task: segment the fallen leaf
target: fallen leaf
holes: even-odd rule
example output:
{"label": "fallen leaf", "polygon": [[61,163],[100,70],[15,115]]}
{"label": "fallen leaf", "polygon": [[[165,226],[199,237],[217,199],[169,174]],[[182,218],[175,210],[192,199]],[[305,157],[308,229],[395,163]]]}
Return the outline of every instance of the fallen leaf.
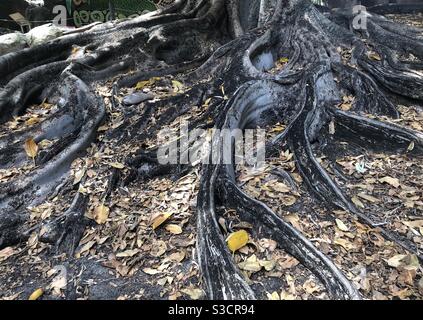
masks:
{"label": "fallen leaf", "polygon": [[282,260],[278,260],[278,264],[280,265],[282,269],[289,269],[298,265],[299,263],[299,262],[296,258],[288,256],[286,259]]}
{"label": "fallen leaf", "polygon": [[378,53],[371,51],[372,52],[368,52],[368,55],[367,53],[369,59],[376,61],[381,61],[382,59],[380,55]]}
{"label": "fallen leaf", "polygon": [[244,230],[240,230],[238,231],[233,233],[229,235],[226,241],[229,248],[232,252],[234,252],[245,246],[248,243],[249,237],[248,233]]}
{"label": "fallen leaf", "polygon": [[20,251],[13,249],[15,248],[9,247],[3,248],[5,249],[0,250],[0,261],[5,260],[11,256],[12,256]]}
{"label": "fallen leaf", "polygon": [[110,162],[110,166],[117,169],[124,169],[125,167],[125,165],[121,163],[115,162],[111,163]]}
{"label": "fallen leaf", "polygon": [[43,295],[44,291],[42,288],[39,288],[33,292],[29,297],[28,300],[36,300],[38,299]]}
{"label": "fallen leaf", "polygon": [[365,208],[365,206],[358,198],[354,196],[354,197],[351,198],[352,202],[358,207]]}
{"label": "fallen leaf", "polygon": [[136,84],[135,89],[140,90],[141,90],[148,85],[152,84],[151,83],[151,81],[150,80],[146,80],[144,81],[140,81]]}
{"label": "fallen leaf", "polygon": [[308,294],[312,294],[316,292],[320,292],[321,290],[317,284],[313,281],[312,280],[308,280],[303,284],[303,288]]}
{"label": "fallen leaf", "polygon": [[116,254],[116,257],[131,257],[137,254],[138,252],[139,254],[139,250],[138,249],[135,249],[131,250],[127,250]]}
{"label": "fallen leaf", "polygon": [[151,255],[155,257],[159,257],[163,255],[167,250],[167,246],[165,242],[163,240],[159,240],[154,242],[152,249],[150,253]]}
{"label": "fallen leaf", "polygon": [[80,181],[81,183],[81,181],[84,176],[86,172],[85,168],[80,170],[75,173],[73,185],[75,185],[79,183]]}
{"label": "fallen leaf", "polygon": [[339,219],[336,219],[335,221],[338,228],[342,231],[349,231],[349,229],[344,223],[344,222]]}
{"label": "fallen leaf", "polygon": [[170,233],[175,234],[177,235],[182,233],[183,232],[181,227],[178,225],[173,224],[169,224],[165,226],[165,229],[170,232]]}
{"label": "fallen leaf", "polygon": [[24,148],[28,157],[32,158],[33,159],[36,157],[39,149],[38,146],[34,140],[35,139],[30,138],[25,141],[25,143]]}
{"label": "fallen leaf", "polygon": [[109,216],[110,210],[108,207],[102,204],[94,209],[93,216],[95,221],[99,224],[104,224],[107,220]]}
{"label": "fallen leaf", "polygon": [[287,195],[283,195],[281,198],[281,202],[286,206],[291,206],[296,203],[297,200],[295,196]]}
{"label": "fallen leaf", "polygon": [[195,288],[185,288],[187,289],[182,289],[181,292],[189,296],[192,300],[196,300],[200,299],[203,295],[203,291],[201,289]]}
{"label": "fallen leaf", "polygon": [[337,238],[332,242],[335,244],[337,244],[341,246],[346,250],[348,251],[352,249],[355,249],[355,245],[349,241],[345,239],[341,238]]}
{"label": "fallen leaf", "polygon": [[179,252],[172,253],[168,258],[171,260],[179,263],[183,261],[185,257],[185,253],[183,251],[179,251]]}
{"label": "fallen leaf", "polygon": [[299,222],[300,220],[298,215],[296,214],[290,214],[283,217],[287,222],[288,222],[295,228],[300,231],[302,231],[302,228]]}
{"label": "fallen leaf", "polygon": [[155,275],[161,273],[161,271],[151,268],[146,268],[142,269],[143,272],[150,275]]}
{"label": "fallen leaf", "polygon": [[376,198],[367,194],[360,192],[362,193],[358,193],[358,196],[370,202],[375,203],[379,202],[379,199]]}
{"label": "fallen leaf", "polygon": [[396,255],[387,260],[385,260],[388,264],[388,265],[392,267],[397,268],[403,264],[401,261],[406,257],[406,255],[400,254],[398,255]]}
{"label": "fallen leaf", "polygon": [[267,296],[268,300],[280,300],[280,296],[279,295],[275,290],[272,294],[268,293],[267,292]]}
{"label": "fallen leaf", "polygon": [[172,216],[172,214],[170,213],[161,213],[157,215],[152,219],[151,225],[154,231],[156,229]]}
{"label": "fallen leaf", "polygon": [[91,249],[96,242],[97,241],[91,240],[93,241],[90,241],[83,245],[80,249],[78,253],[81,254],[84,252],[85,252]]}
{"label": "fallen leaf", "polygon": [[65,267],[61,266],[55,266],[51,271],[52,274],[59,272],[59,273],[52,281],[49,287],[50,288],[52,289],[53,293],[53,295],[58,296],[60,296],[62,290],[66,288],[67,284],[66,269],[60,270]]}
{"label": "fallen leaf", "polygon": [[274,269],[276,262],[273,260],[259,260],[259,265],[265,268],[266,271],[270,271]]}
{"label": "fallen leaf", "polygon": [[400,185],[399,179],[387,176],[380,179],[379,178],[379,182],[384,183],[386,183],[396,188],[398,188]]}
{"label": "fallen leaf", "polygon": [[259,261],[256,256],[254,254],[248,258],[244,261],[238,264],[240,268],[240,269],[251,272],[256,272],[260,271],[262,267],[259,262]]}
{"label": "fallen leaf", "polygon": [[179,92],[183,91],[184,85],[180,82],[176,80],[172,80],[173,91],[175,92]]}
{"label": "fallen leaf", "polygon": [[403,224],[411,228],[418,228],[423,227],[423,220],[415,220],[413,221],[402,221]]}

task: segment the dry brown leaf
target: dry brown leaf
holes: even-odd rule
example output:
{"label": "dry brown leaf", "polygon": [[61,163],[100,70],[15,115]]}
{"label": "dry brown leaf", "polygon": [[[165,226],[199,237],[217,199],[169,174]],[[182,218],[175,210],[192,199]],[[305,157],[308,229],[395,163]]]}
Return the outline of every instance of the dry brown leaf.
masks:
{"label": "dry brown leaf", "polygon": [[283,195],[281,198],[282,203],[286,206],[291,206],[296,203],[297,200],[295,196],[287,195]]}
{"label": "dry brown leaf", "polygon": [[150,253],[150,254],[155,257],[159,257],[163,255],[167,250],[167,246],[165,242],[162,240],[158,240],[154,242],[151,252]]}
{"label": "dry brown leaf", "polygon": [[359,195],[358,196],[370,202],[374,203],[378,203],[379,201],[380,200],[374,197],[369,195],[362,192],[357,194]]}
{"label": "dry brown leaf", "polygon": [[200,299],[203,295],[203,291],[201,289],[197,288],[185,288],[187,289],[182,289],[181,292],[189,296],[192,300],[196,300]]}
{"label": "dry brown leaf", "polygon": [[300,220],[298,215],[296,214],[291,214],[283,217],[284,219],[285,220],[290,223],[293,227],[300,231],[302,231],[302,228],[299,222]]}
{"label": "dry brown leaf", "polygon": [[185,252],[181,251],[173,253],[168,257],[171,260],[179,263],[183,261],[185,257]]}
{"label": "dry brown leaf", "polygon": [[238,264],[240,268],[240,269],[251,272],[256,272],[260,271],[262,267],[259,262],[259,261],[256,256],[254,254],[248,258],[244,261]]}
{"label": "dry brown leaf", "polygon": [[143,271],[143,272],[150,275],[155,275],[160,273],[162,272],[156,269],[150,268],[145,268],[141,270]]}
{"label": "dry brown leaf", "polygon": [[152,220],[150,224],[154,230],[156,229],[172,216],[172,213],[160,213],[156,215],[155,215]]}
{"label": "dry brown leaf", "polygon": [[363,208],[365,208],[364,204],[356,197],[355,196],[351,198],[352,202],[358,207]]}
{"label": "dry brown leaf", "polygon": [[5,260],[10,257],[19,252],[20,251],[16,250],[12,247],[7,247],[1,250],[0,251],[0,261]]}
{"label": "dry brown leaf", "polygon": [[36,143],[33,138],[30,138],[25,141],[25,143],[24,148],[28,157],[32,158],[33,159],[37,156],[38,152],[39,149],[37,144]]}
{"label": "dry brown leaf", "polygon": [[278,263],[282,268],[283,269],[289,269],[298,265],[299,263],[299,262],[296,258],[288,256],[287,258],[282,261],[280,260],[279,259]]}
{"label": "dry brown leaf", "polygon": [[400,186],[400,182],[399,179],[387,176],[380,179],[379,178],[379,182],[384,183],[386,183],[396,188],[398,188]]}
{"label": "dry brown leaf", "polygon": [[335,221],[338,228],[342,231],[349,231],[349,228],[345,225],[343,221],[339,219],[336,219]]}
{"label": "dry brown leaf", "polygon": [[167,224],[165,227],[166,230],[171,233],[177,235],[182,233],[183,232],[181,227],[179,225],[173,224]]}
{"label": "dry brown leaf", "polygon": [[273,270],[276,264],[277,263],[273,260],[259,260],[259,265],[265,268],[266,271],[270,271]]}
{"label": "dry brown leaf", "polygon": [[392,267],[397,268],[403,264],[401,261],[406,257],[406,255],[400,254],[398,255],[396,255],[387,260],[385,260],[388,264],[388,265]]}
{"label": "dry brown leaf", "polygon": [[107,220],[109,216],[110,210],[108,207],[102,204],[94,209],[93,216],[94,220],[99,224],[104,224]]}
{"label": "dry brown leaf", "polygon": [[122,252],[116,254],[116,257],[120,258],[121,257],[131,257],[139,253],[140,250],[138,249],[133,249],[131,250],[126,250]]}
{"label": "dry brown leaf", "polygon": [[312,280],[308,280],[303,284],[303,288],[308,294],[312,294],[316,292],[320,292],[321,290],[321,288]]}

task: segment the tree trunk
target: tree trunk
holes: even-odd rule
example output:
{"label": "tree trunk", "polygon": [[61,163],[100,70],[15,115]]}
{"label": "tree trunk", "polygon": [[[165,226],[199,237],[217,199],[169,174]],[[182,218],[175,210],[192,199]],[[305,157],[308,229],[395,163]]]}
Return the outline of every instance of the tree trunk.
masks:
{"label": "tree trunk", "polygon": [[[348,13],[322,14],[307,0],[266,0],[258,1],[222,0],[177,0],[172,6],[128,21],[103,24],[83,33],[68,35],[40,46],[0,57],[0,122],[4,123],[23,113],[31,101],[44,101],[57,105],[57,110],[46,119],[26,130],[14,131],[0,137],[0,169],[7,169],[32,165],[22,147],[30,137],[38,143],[46,139],[54,142],[36,157],[34,167],[0,185],[0,249],[24,241],[34,232],[41,233],[38,239],[56,245],[52,249],[72,256],[84,232],[88,195],[76,193],[69,176],[70,164],[94,142],[101,148],[130,144],[132,148],[121,160],[130,171],[125,177],[109,167],[99,166],[95,173],[109,179],[101,200],[106,203],[111,201],[115,189],[132,184],[140,184],[159,175],[176,175],[196,169],[190,165],[162,165],[157,160],[157,149],[149,150],[138,146],[156,137],[158,131],[192,110],[193,106],[206,106],[206,110],[190,121],[190,128],[240,129],[271,126],[279,122],[287,125],[283,133],[268,141],[266,147],[268,158],[287,146],[294,153],[297,167],[311,194],[328,207],[345,210],[373,228],[379,224],[358,208],[316,159],[316,154],[328,142],[344,141],[375,151],[383,145],[385,151],[407,153],[411,156],[422,155],[423,137],[421,133],[366,117],[362,113],[398,118],[395,102],[399,99],[423,101],[423,78],[416,73],[423,65],[423,37],[420,30],[395,24],[378,15],[367,15],[367,30],[354,29],[354,17]],[[211,299],[254,299],[256,295],[234,263],[223,236],[216,205],[235,210],[242,220],[250,222],[257,232],[270,238],[315,274],[325,286],[331,297],[337,299],[361,299],[360,293],[330,259],[316,248],[313,243],[262,202],[246,194],[237,183],[234,165],[204,164],[201,168],[201,179],[197,203],[197,256],[207,297]],[[128,110],[121,126],[108,129],[101,141],[95,139],[108,111],[96,87],[105,81],[113,81],[113,91],[107,98],[113,108],[123,108],[118,97],[124,89],[151,78],[180,74],[188,91],[182,94],[145,102],[137,121],[130,120]],[[59,217],[32,222],[27,209],[59,194],[68,200],[68,209]],[[421,257],[415,242],[380,226],[385,237]],[[344,95],[356,96],[351,111],[338,109]],[[415,61],[401,61],[398,57],[406,53],[414,55]],[[282,56],[287,58],[282,69],[272,72]],[[76,185],[84,184],[85,175]],[[215,97],[210,104],[207,97]]]}

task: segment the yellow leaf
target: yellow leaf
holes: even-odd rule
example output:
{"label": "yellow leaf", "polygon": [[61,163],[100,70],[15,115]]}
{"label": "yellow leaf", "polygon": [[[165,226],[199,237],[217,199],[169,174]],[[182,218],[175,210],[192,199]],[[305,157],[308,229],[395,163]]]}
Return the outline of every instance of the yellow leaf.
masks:
{"label": "yellow leaf", "polygon": [[165,229],[170,232],[170,233],[175,234],[177,235],[182,233],[182,228],[180,226],[173,224],[169,224],[165,226]]}
{"label": "yellow leaf", "polygon": [[28,126],[34,125],[35,124],[41,121],[40,120],[38,117],[33,117],[29,119],[24,123]]}
{"label": "yellow leaf", "polygon": [[100,205],[94,209],[94,214],[93,214],[95,221],[99,224],[103,224],[107,221],[109,214],[110,210],[107,206],[103,205]]}
{"label": "yellow leaf", "polygon": [[29,157],[34,159],[37,155],[38,151],[38,146],[34,140],[35,139],[30,138],[28,139],[27,139],[25,143],[24,148],[28,156]]}
{"label": "yellow leaf", "polygon": [[231,251],[234,252],[238,250],[246,245],[249,239],[249,237],[248,233],[244,230],[240,230],[231,234],[230,234],[226,241],[227,241],[228,246]]}
{"label": "yellow leaf", "polygon": [[289,62],[289,58],[285,57],[280,58],[278,61],[280,62],[278,63],[284,64]]}
{"label": "yellow leaf", "polygon": [[141,90],[145,87],[150,84],[150,80],[145,80],[147,81],[141,81],[136,84],[135,89],[140,90]]}
{"label": "yellow leaf", "polygon": [[152,219],[152,223],[151,224],[154,230],[164,223],[172,214],[170,213],[161,213]]}
{"label": "yellow leaf", "polygon": [[268,293],[267,292],[267,296],[268,300],[280,300],[279,294],[275,291],[272,294]]}
{"label": "yellow leaf", "polygon": [[42,288],[40,288],[36,290],[29,296],[28,300],[36,300],[42,296],[44,292]]}
{"label": "yellow leaf", "polygon": [[336,221],[337,226],[341,231],[345,231],[345,232],[349,230],[349,229],[344,223],[344,222],[339,219],[334,220]]}
{"label": "yellow leaf", "polygon": [[180,82],[176,80],[172,80],[173,91],[175,92],[179,92],[183,91],[184,85]]}
{"label": "yellow leaf", "polygon": [[213,98],[209,98],[207,99],[206,99],[203,105],[203,107],[208,107],[212,99]]}

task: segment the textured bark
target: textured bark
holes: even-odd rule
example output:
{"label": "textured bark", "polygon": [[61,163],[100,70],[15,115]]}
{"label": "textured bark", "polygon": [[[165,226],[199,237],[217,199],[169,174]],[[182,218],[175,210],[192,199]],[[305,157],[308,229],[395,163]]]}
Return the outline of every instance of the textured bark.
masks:
{"label": "textured bark", "polygon": [[[98,25],[85,32],[68,35],[43,45],[0,57],[0,121],[4,122],[24,112],[29,100],[49,98],[49,102],[59,104],[60,110],[44,122],[16,135],[0,137],[0,168],[10,168],[27,160],[19,148],[29,136],[38,141],[45,139],[59,139],[38,161],[37,168],[24,178],[0,186],[0,248],[26,239],[30,232],[23,227],[28,217],[24,209],[60,192],[66,192],[66,179],[69,165],[95,138],[97,129],[105,115],[103,103],[93,90],[95,83],[114,78],[114,91],[153,77],[185,72],[184,82],[193,85],[189,92],[157,102],[148,102],[139,121],[133,124],[129,123],[107,134],[124,142],[134,138],[143,141],[156,134],[159,129],[190,110],[192,105],[203,105],[205,97],[219,95],[222,83],[229,98],[210,105],[206,113],[191,123],[192,128],[203,127],[206,118],[211,118],[216,129],[231,129],[270,125],[279,122],[287,123],[287,130],[268,143],[270,152],[279,150],[286,143],[294,152],[298,168],[312,194],[331,208],[342,208],[371,226],[376,226],[368,216],[354,205],[316,159],[312,145],[319,147],[318,138],[327,136],[329,122],[334,121],[338,128],[333,139],[342,139],[376,150],[383,144],[383,151],[406,152],[412,142],[415,148],[409,154],[421,157],[423,138],[420,133],[336,109],[344,92],[357,96],[352,111],[399,117],[395,106],[397,99],[423,100],[422,90],[423,79],[416,71],[423,66],[423,38],[421,30],[396,25],[380,16],[369,15],[367,32],[357,32],[351,26],[353,15],[341,12],[325,16],[307,0],[251,1],[226,0],[178,0],[170,7],[129,21]],[[319,277],[332,297],[338,299],[360,299],[359,293],[337,267],[307,239],[264,204],[244,193],[236,184],[234,167],[229,165],[204,165],[197,204],[198,224],[198,259],[209,299],[254,299],[254,293],[232,260],[217,222],[216,201],[228,208],[235,208],[243,219],[252,223],[261,232],[275,241]],[[85,224],[83,216],[87,199],[78,194],[61,220],[50,222],[44,241],[55,243],[57,250],[72,253],[79,241]],[[132,174],[123,180],[115,171],[111,175],[105,199],[117,185],[149,179],[158,175],[177,175],[190,167],[159,165],[155,153],[139,150],[137,157],[126,160]],[[383,235],[421,257],[415,245],[388,230],[382,230]],[[282,54],[289,57],[289,63],[276,74],[267,72]],[[347,62],[339,55],[338,47],[352,49],[352,58]],[[419,60],[414,62],[399,61],[398,54],[411,53]],[[372,61],[367,54],[370,47],[381,56],[381,61]],[[83,50],[81,55],[71,56],[76,45]],[[146,123],[153,115],[156,123],[148,128]],[[130,75],[122,75],[129,70],[136,70]],[[154,114],[158,107],[162,108],[160,114]]]}

